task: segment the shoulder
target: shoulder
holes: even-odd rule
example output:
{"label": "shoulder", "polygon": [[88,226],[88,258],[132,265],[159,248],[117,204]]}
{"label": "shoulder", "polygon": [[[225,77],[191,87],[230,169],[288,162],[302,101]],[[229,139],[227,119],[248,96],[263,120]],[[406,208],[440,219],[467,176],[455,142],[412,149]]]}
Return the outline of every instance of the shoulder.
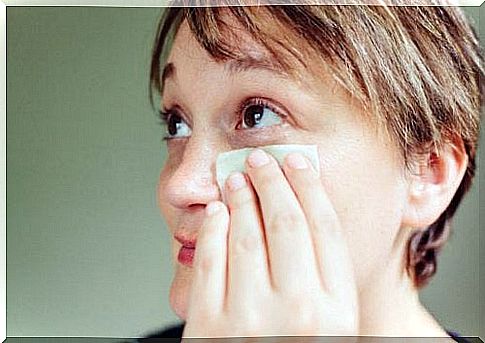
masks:
{"label": "shoulder", "polygon": [[[175,325],[169,326],[157,331],[153,332],[149,334],[145,337],[138,339],[138,342],[142,342],[146,343],[153,342],[180,342],[180,339],[182,336],[184,325],[183,323]],[[172,340],[168,339],[172,337]]]}
{"label": "shoulder", "polygon": [[[173,325],[169,326],[157,331],[151,333],[145,337],[141,338],[136,341],[140,342],[147,342],[145,343],[154,342],[180,342],[180,339],[182,336],[184,325],[182,322],[181,324]],[[469,343],[469,341],[461,336],[457,333],[450,330],[445,331],[458,343]],[[166,340],[171,338],[174,340]],[[160,339],[164,339],[163,341]]]}
{"label": "shoulder", "polygon": [[463,337],[458,333],[450,330],[446,330],[447,334],[454,340],[459,343],[470,343],[469,340],[468,340]]}

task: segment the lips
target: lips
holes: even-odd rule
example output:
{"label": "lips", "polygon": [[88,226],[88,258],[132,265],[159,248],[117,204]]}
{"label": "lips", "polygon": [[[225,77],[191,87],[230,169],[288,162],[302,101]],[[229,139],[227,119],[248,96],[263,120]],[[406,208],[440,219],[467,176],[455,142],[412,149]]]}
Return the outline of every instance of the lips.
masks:
{"label": "lips", "polygon": [[183,246],[187,248],[195,249],[196,243],[196,238],[190,238],[181,234],[175,234],[174,237],[177,241],[181,243],[182,245]]}
{"label": "lips", "polygon": [[177,257],[178,261],[182,264],[187,266],[192,267],[195,253],[196,238],[190,238],[180,233],[174,235],[175,239],[182,244]]}

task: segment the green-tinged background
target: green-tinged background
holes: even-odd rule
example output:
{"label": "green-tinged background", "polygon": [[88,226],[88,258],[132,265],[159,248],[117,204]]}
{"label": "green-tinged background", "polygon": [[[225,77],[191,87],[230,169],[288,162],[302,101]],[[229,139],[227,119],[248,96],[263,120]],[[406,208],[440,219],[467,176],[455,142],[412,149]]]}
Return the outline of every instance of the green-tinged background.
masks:
{"label": "green-tinged background", "polygon": [[[149,56],[161,8],[47,7],[7,7],[7,336],[105,336],[128,337],[141,336],[178,320],[168,306],[168,293],[172,270],[170,262],[169,236],[157,206],[155,188],[166,152],[160,140],[162,133],[147,99]],[[478,179],[456,217],[455,232],[441,257],[438,274],[421,295],[424,302],[444,327],[469,335],[485,335],[484,299],[479,286],[479,213],[485,214],[484,204],[479,204]],[[479,25],[479,8],[466,8],[467,12]]]}

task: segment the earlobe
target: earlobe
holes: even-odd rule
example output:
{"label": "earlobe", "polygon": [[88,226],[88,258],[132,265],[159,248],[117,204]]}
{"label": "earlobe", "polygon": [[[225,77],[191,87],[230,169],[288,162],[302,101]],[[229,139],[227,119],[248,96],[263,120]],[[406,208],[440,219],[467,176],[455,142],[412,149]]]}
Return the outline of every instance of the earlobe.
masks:
{"label": "earlobe", "polygon": [[440,150],[436,152],[430,152],[422,157],[425,158],[414,162],[414,172],[410,173],[409,177],[408,200],[403,215],[402,224],[408,226],[419,228],[427,227],[436,221],[440,215],[444,212],[450,203],[460,184],[466,171],[468,163],[468,159],[462,139],[456,136],[456,140],[444,143]]}

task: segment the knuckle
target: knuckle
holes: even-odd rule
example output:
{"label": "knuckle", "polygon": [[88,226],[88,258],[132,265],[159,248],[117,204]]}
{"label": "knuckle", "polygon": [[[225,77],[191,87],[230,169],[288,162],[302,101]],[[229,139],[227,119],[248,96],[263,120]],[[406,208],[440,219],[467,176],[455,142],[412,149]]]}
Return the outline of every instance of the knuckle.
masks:
{"label": "knuckle", "polygon": [[253,335],[255,331],[256,332],[261,332],[263,328],[262,327],[262,323],[264,323],[264,318],[261,318],[261,314],[260,311],[256,310],[257,311],[248,311],[248,312],[245,319],[247,324],[246,329],[246,336]]}
{"label": "knuckle", "polygon": [[205,252],[205,253],[201,255],[197,255],[197,263],[196,263],[198,267],[197,269],[198,273],[203,274],[205,274],[209,272],[213,269],[216,262],[216,258],[209,252]]}
{"label": "knuckle", "polygon": [[270,222],[269,229],[275,233],[279,233],[290,232],[295,231],[302,227],[305,223],[303,217],[299,214],[291,212],[284,213],[280,213],[274,216]]}
{"label": "knuckle", "polygon": [[334,239],[338,239],[342,238],[341,235],[340,223],[332,213],[320,213],[316,216],[313,216],[309,218],[308,222],[311,229],[316,238],[321,239],[329,238]]}
{"label": "knuckle", "polygon": [[332,322],[333,329],[333,333],[337,335],[347,335],[350,333],[354,333],[359,324],[358,312],[349,308],[345,306],[339,306],[338,304],[333,307],[334,310],[332,312],[338,320]]}
{"label": "knuckle", "polygon": [[230,310],[228,312],[228,317],[239,318],[238,321],[233,322],[234,331],[237,332],[238,336],[249,336],[254,335],[255,332],[260,332],[263,327],[262,323],[265,321],[261,317],[260,311],[250,309],[246,305],[243,309],[239,306],[235,306]]}
{"label": "knuckle", "polygon": [[234,209],[241,209],[250,206],[254,203],[254,199],[253,196],[250,191],[246,188],[246,189],[240,191],[233,195],[230,199],[230,204],[233,210]]}
{"label": "knuckle", "polygon": [[289,300],[288,304],[288,308],[291,308],[294,315],[294,318],[298,318],[298,323],[299,323],[298,327],[302,328],[311,327],[315,322],[315,304],[311,300],[306,298],[304,293],[298,296],[294,295]]}
{"label": "knuckle", "polygon": [[211,245],[211,244],[213,240],[218,238],[222,235],[225,235],[227,229],[226,225],[221,225],[218,223],[210,223],[210,226],[206,223],[203,227],[200,232],[199,239],[197,244]]}
{"label": "knuckle", "polygon": [[265,171],[261,171],[261,174],[257,175],[255,181],[255,187],[260,190],[258,191],[261,193],[269,193],[274,186],[273,186],[278,177],[274,172],[267,170],[263,170]]}
{"label": "knuckle", "polygon": [[235,239],[234,246],[234,252],[237,254],[245,253],[250,252],[257,250],[260,245],[260,241],[259,236],[253,233],[249,233],[247,234],[241,235],[241,236]]}

